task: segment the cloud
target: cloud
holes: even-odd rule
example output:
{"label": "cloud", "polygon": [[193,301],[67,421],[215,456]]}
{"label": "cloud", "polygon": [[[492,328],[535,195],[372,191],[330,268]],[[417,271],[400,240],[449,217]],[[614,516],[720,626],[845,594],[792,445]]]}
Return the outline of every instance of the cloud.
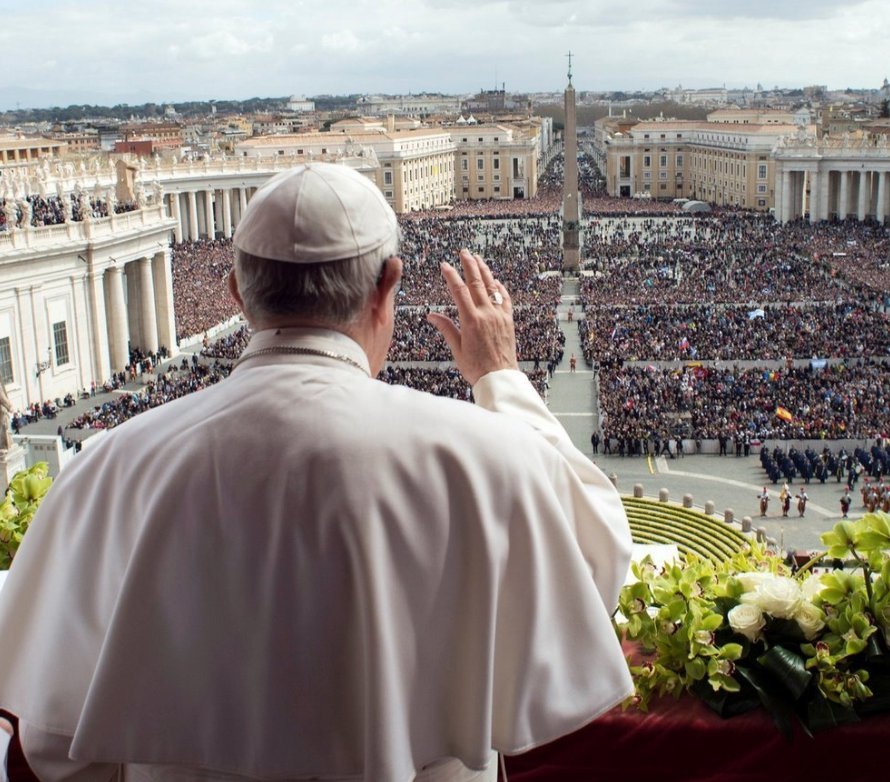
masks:
{"label": "cloud", "polygon": [[365,47],[363,44],[352,31],[347,29],[328,34],[322,36],[321,41],[321,45],[323,49],[339,53],[354,53]]}
{"label": "cloud", "polygon": [[263,0],[262,4],[231,0],[148,0],[127,5],[125,15],[113,0],[35,0],[5,9],[0,37],[6,61],[25,64],[20,89],[104,90],[124,95],[144,92],[201,97],[240,98],[255,95],[442,91],[460,94],[505,81],[509,89],[519,91],[560,90],[565,83],[567,51],[573,51],[574,83],[578,89],[645,89],[682,83],[686,86],[776,84],[788,85],[877,86],[885,74],[879,71],[890,32],[890,3],[882,0],[714,0],[637,0],[633,3],[605,3],[588,0],[406,0]]}
{"label": "cloud", "polygon": [[268,52],[273,48],[274,39],[271,34],[261,32],[253,35],[252,41],[247,34],[238,35],[229,30],[217,30],[194,39],[188,50],[199,60],[212,60],[221,56],[230,57],[237,57],[258,52]]}

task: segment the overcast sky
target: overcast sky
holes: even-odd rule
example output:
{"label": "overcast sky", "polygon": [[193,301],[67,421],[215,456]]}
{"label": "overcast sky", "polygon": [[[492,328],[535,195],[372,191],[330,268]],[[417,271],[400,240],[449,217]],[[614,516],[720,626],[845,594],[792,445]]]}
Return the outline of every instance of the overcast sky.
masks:
{"label": "overcast sky", "polygon": [[890,3],[885,0],[633,0],[499,0],[159,0],[0,0],[0,49],[5,77],[0,86],[0,109],[86,102],[105,103],[322,94],[436,92],[463,94],[505,83],[509,92],[562,90],[566,81],[566,52],[574,52],[574,84],[578,90],[650,89],[681,84],[685,87],[826,84],[831,88],[878,87],[890,72]]}

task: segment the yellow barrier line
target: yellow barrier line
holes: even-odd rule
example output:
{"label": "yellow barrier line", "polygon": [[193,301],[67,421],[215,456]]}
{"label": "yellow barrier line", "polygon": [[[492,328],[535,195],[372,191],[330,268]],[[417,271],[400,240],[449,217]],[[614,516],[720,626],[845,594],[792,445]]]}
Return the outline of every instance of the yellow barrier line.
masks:
{"label": "yellow barrier line", "polygon": [[653,459],[651,454],[647,455],[647,462],[649,471],[651,475],[655,474]]}

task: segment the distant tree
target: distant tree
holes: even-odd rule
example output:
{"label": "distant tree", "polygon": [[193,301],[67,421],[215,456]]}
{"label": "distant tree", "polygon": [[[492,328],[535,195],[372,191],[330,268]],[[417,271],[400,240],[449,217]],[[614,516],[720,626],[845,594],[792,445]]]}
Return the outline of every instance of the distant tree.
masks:
{"label": "distant tree", "polygon": [[881,118],[890,118],[890,99],[886,98],[882,100],[881,105],[879,116]]}

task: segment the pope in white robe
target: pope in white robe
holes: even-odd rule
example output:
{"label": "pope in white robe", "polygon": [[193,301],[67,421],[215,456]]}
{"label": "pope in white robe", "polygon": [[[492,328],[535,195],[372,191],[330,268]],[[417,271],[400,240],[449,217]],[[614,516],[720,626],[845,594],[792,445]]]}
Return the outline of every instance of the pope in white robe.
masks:
{"label": "pope in white robe", "polygon": [[[602,472],[577,450],[516,364],[509,295],[479,258],[461,254],[464,279],[447,264],[442,273],[459,309],[461,326],[434,316],[475,396],[475,406],[376,381],[391,336],[393,298],[402,262],[388,256],[360,320],[341,328],[258,316],[242,302],[255,333],[233,375],[218,385],[139,415],[75,458],[50,490],[14,561],[0,603],[0,706],[18,715],[25,756],[44,779],[386,780],[494,778],[492,752],[517,753],[573,731],[628,696],[633,688],[610,618],[627,570],[631,538],[619,496]],[[347,205],[354,192],[321,163],[300,170],[320,171]],[[247,253],[253,250],[249,210],[238,230]],[[289,195],[273,190],[259,210]]]}

